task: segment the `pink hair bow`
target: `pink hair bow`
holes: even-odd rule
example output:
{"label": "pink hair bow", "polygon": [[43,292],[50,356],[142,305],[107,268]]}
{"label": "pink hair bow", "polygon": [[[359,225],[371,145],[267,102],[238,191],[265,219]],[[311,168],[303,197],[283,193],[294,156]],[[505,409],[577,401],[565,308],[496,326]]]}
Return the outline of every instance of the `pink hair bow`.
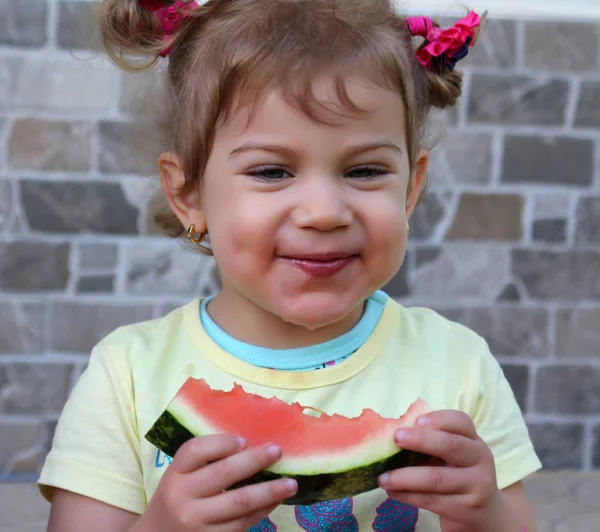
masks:
{"label": "pink hair bow", "polygon": [[[140,4],[146,9],[156,14],[160,21],[161,25],[161,33],[164,39],[167,40],[174,35],[182,22],[192,10],[201,6],[196,0],[186,1],[178,0],[168,6],[164,5],[160,0],[140,0]],[[164,57],[170,53],[170,48],[166,48],[160,55]],[[204,4],[207,0],[200,0]]]}
{"label": "pink hair bow", "polygon": [[428,43],[418,51],[417,56],[419,63],[430,70],[447,68],[453,70],[456,63],[468,54],[468,49],[474,45],[475,29],[481,25],[481,18],[472,10],[467,16],[459,21],[452,27],[444,30],[435,27],[431,19],[427,17],[411,17],[406,19],[412,36],[423,36]]}

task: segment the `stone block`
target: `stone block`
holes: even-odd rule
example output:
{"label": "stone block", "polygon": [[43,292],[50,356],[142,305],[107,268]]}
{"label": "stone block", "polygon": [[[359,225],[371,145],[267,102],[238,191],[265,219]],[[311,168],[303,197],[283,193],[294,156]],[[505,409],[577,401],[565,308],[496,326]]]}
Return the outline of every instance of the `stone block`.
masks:
{"label": "stone block", "polygon": [[489,183],[491,176],[492,148],[492,136],[488,134],[474,133],[467,133],[452,131],[431,151],[431,161],[429,174],[432,187],[456,184],[484,184]]}
{"label": "stone block", "polygon": [[416,257],[417,265],[412,288],[412,295],[419,300],[423,299],[437,301],[444,301],[460,299],[474,300],[483,305],[494,302],[511,279],[510,253],[508,249],[487,244],[451,243],[440,250],[432,249],[418,249]]}
{"label": "stone block", "polygon": [[157,157],[160,151],[160,135],[157,130],[136,123],[103,121],[99,125],[99,142],[100,146],[99,159],[99,167],[102,172],[112,174],[133,174],[149,176],[157,175]]}
{"label": "stone block", "polygon": [[177,241],[162,241],[155,244],[142,246],[135,245],[125,248],[126,290],[130,293],[140,295],[164,295],[197,297],[214,293],[216,289],[213,271],[215,266],[213,259],[188,250]]}
{"label": "stone block", "polygon": [[470,98],[468,104],[468,121],[474,123],[495,123],[517,125],[553,125],[558,126],[564,124],[569,86],[567,81],[556,79],[538,78],[529,76],[474,74],[472,80]]}
{"label": "stone block", "polygon": [[0,79],[4,85],[0,89],[0,108],[12,110],[16,108],[39,111],[47,110],[68,113],[109,111],[116,97],[117,73],[116,69],[107,63],[99,64],[89,61],[77,61],[71,58],[23,56],[23,57],[4,57],[0,59]]}
{"label": "stone block", "polygon": [[14,207],[12,199],[12,184],[8,181],[0,181],[0,233],[10,228],[12,224],[13,219]]}
{"label": "stone block", "polygon": [[591,357],[600,358],[600,308],[573,308],[571,309],[562,309],[557,311],[556,324],[556,337],[555,342],[557,355],[568,357]]}
{"label": "stone block", "polygon": [[582,250],[552,251],[517,249],[512,251],[512,268],[514,276],[519,279],[529,294],[533,299],[544,300],[576,301],[581,300],[600,300],[600,278],[597,274],[600,269],[600,252],[591,250],[587,251]]}
{"label": "stone block", "polygon": [[596,366],[586,366],[580,365],[574,366],[563,365],[543,367],[538,370],[535,403],[535,410],[540,413],[549,414],[594,415],[600,414],[600,368]]}
{"label": "stone block", "polygon": [[410,225],[411,229],[410,236],[419,239],[429,239],[433,237],[439,224],[443,219],[446,210],[444,201],[439,194],[432,192],[428,192],[423,198],[422,202],[418,205],[410,219]]}
{"label": "stone block", "polygon": [[55,351],[84,354],[89,353],[96,344],[111,332],[121,326],[151,319],[153,310],[151,305],[121,305],[93,303],[64,302],[55,302],[52,307],[51,324],[51,349]]}
{"label": "stone block", "polygon": [[83,275],[78,279],[76,291],[79,293],[109,293],[113,292],[114,288],[115,279],[114,275]]}
{"label": "stone block", "polygon": [[[577,206],[576,217],[577,224],[576,227],[576,240],[577,244],[586,245],[600,245],[600,196],[591,197],[589,196],[580,198]],[[598,104],[600,107],[600,100]]]}
{"label": "stone block", "polygon": [[552,243],[562,243],[566,242],[567,236],[567,220],[563,219],[546,219],[542,220],[533,221],[532,232],[532,237],[535,242]]}
{"label": "stone block", "polygon": [[97,19],[97,4],[87,1],[79,1],[61,0],[58,5],[59,11],[58,15],[59,19],[58,24],[57,40],[59,47],[70,50],[83,49],[88,49],[96,51],[101,51],[104,49]]}
{"label": "stone block", "polygon": [[461,197],[454,221],[446,237],[449,240],[465,239],[480,240],[517,241],[523,238],[523,213],[524,199],[521,195],[498,194],[488,195],[468,193],[464,193]]}
{"label": "stone block", "polygon": [[0,43],[15,46],[35,47],[42,46],[47,41],[47,26],[46,22],[47,14],[47,2],[38,0],[0,0]]}
{"label": "stone block", "polygon": [[42,429],[41,425],[39,421],[21,421],[5,420],[0,422],[0,479],[13,475],[25,475],[38,473],[41,451],[39,443]]}
{"label": "stone block", "polygon": [[543,358],[549,355],[549,318],[547,309],[535,308],[527,308],[515,306],[505,307],[496,307],[489,308],[472,307],[441,310],[445,316],[470,328],[485,338],[492,352],[497,356],[513,356]]}
{"label": "stone block", "polygon": [[526,22],[525,30],[524,59],[525,66],[532,69],[555,71],[588,72],[597,70],[599,48],[597,24],[592,23],[537,21]]}
{"label": "stone block", "polygon": [[502,366],[505,376],[513,391],[518,404],[522,412],[525,412],[526,408],[526,401],[529,385],[529,378],[530,370],[527,366],[521,365],[503,364]]}
{"label": "stone block", "polygon": [[555,184],[579,186],[589,186],[593,180],[594,160],[594,144],[593,140],[561,137],[545,136],[507,135],[504,148],[501,180],[505,183],[522,183]]}
{"label": "stone block", "polygon": [[70,392],[72,366],[65,364],[46,364],[40,358],[39,362],[0,365],[0,412],[7,414],[35,415],[46,414],[60,414]]}
{"label": "stone block", "polygon": [[117,246],[113,244],[93,243],[82,243],[79,248],[79,266],[83,269],[97,269],[112,268],[117,265],[118,255],[118,250]]}
{"label": "stone block", "polygon": [[584,433],[583,425],[576,423],[557,424],[551,423],[529,423],[530,436],[534,444],[536,450],[545,469],[551,470],[568,469],[580,469],[583,465]]}
{"label": "stone block", "polygon": [[566,194],[547,192],[543,192],[540,194],[536,194],[534,202],[534,218],[537,220],[552,220],[569,218],[571,210],[572,198]]}
{"label": "stone block", "polygon": [[582,127],[600,128],[600,81],[583,81],[581,87],[581,92],[575,120],[575,126]]}
{"label": "stone block", "polygon": [[482,33],[475,47],[471,50],[465,64],[477,66],[490,67],[500,67],[504,68],[514,66],[516,62],[516,22],[512,20],[488,19],[486,28]]}
{"label": "stone block", "polygon": [[523,297],[518,287],[513,283],[509,283],[504,289],[498,298],[498,302],[513,302],[513,303],[521,301]]}
{"label": "stone block", "polygon": [[43,455],[46,456],[50,452],[56,430],[57,425],[57,421],[47,421],[44,426],[43,443]]}
{"label": "stone block", "polygon": [[68,263],[70,248],[68,244],[33,242],[21,242],[17,241],[10,243],[0,243],[0,290],[7,292],[63,291],[66,287],[69,277],[69,267]]}
{"label": "stone block", "polygon": [[44,313],[44,303],[22,302],[14,300],[10,301],[0,302],[0,354],[42,353],[43,349]]}
{"label": "stone block", "polygon": [[87,172],[90,167],[90,126],[87,122],[67,121],[55,121],[36,118],[23,118],[17,120],[9,134],[7,145],[7,162],[9,167],[14,170],[62,171],[67,172]]}
{"label": "stone block", "polygon": [[23,208],[31,230],[47,233],[81,233],[136,234],[138,210],[127,201],[120,185],[115,183],[91,182],[68,182],[22,181],[20,185]]}
{"label": "stone block", "polygon": [[593,468],[600,470],[600,424],[594,428],[593,435],[594,440],[593,443]]}

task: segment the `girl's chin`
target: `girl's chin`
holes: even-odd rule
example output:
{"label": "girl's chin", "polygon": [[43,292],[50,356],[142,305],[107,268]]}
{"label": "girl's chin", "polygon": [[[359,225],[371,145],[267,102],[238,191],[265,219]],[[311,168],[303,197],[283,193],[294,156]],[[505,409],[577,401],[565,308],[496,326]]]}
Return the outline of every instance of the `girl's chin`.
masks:
{"label": "girl's chin", "polygon": [[352,318],[350,316],[356,306],[341,307],[337,304],[334,308],[327,305],[321,304],[319,305],[290,309],[282,308],[278,309],[277,313],[281,319],[287,323],[313,331],[324,327],[331,326],[347,319],[349,322]]}

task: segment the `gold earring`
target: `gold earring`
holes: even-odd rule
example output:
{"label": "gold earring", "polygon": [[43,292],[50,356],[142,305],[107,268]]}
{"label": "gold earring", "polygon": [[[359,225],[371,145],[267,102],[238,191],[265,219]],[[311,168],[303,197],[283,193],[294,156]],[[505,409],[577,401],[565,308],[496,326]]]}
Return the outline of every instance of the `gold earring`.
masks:
{"label": "gold earring", "polygon": [[407,224],[407,233],[410,233],[411,229],[409,224]]}
{"label": "gold earring", "polygon": [[191,224],[187,230],[186,235],[189,240],[196,245],[200,245],[205,240],[207,233],[206,231],[199,233],[195,233],[195,225]]}

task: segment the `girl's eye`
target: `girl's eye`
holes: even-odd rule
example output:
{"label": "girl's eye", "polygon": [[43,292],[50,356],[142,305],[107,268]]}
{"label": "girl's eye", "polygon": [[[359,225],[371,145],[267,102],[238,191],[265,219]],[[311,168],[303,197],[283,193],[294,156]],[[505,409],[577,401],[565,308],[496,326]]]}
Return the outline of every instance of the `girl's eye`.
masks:
{"label": "girl's eye", "polygon": [[358,167],[351,170],[346,173],[346,177],[356,179],[361,179],[366,180],[373,179],[379,176],[384,175],[389,172],[383,168],[379,167],[367,166]]}
{"label": "girl's eye", "polygon": [[279,181],[291,177],[289,173],[281,167],[269,166],[261,166],[246,173],[249,175],[268,182]]}

